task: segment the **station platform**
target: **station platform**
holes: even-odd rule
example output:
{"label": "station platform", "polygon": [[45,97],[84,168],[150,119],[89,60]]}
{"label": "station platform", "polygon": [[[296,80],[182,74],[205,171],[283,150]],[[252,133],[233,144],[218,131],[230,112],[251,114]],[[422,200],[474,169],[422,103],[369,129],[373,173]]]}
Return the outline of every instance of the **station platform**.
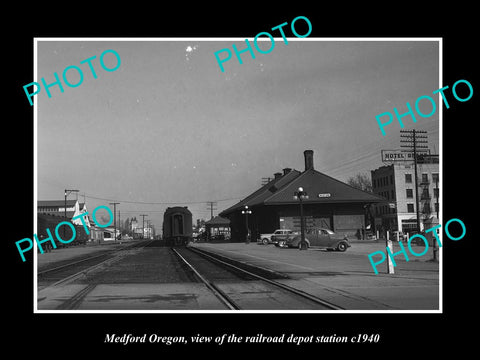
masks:
{"label": "station platform", "polygon": [[[329,251],[311,248],[307,250],[277,248],[273,245],[259,245],[255,243],[193,243],[192,246],[256,266],[287,275],[289,279],[276,280],[307,292],[350,310],[418,310],[440,312],[441,306],[440,292],[439,261],[431,261],[432,257],[431,250],[421,257],[411,256],[410,261],[406,262],[402,254],[396,257],[397,266],[394,274],[387,274],[387,262],[378,265],[379,274],[375,275],[368,257],[369,253],[380,250],[385,251],[385,242],[369,241],[371,242],[353,242],[346,252]],[[394,252],[401,250],[399,244],[394,244]],[[419,253],[424,250],[414,249]]]}

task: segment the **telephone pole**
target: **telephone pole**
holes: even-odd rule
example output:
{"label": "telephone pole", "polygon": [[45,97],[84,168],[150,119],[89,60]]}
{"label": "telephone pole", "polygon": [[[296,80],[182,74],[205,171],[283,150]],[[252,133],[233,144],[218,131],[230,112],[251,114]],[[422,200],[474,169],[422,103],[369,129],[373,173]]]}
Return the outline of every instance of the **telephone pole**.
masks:
{"label": "telephone pole", "polygon": [[114,241],[116,242],[117,237],[116,234],[116,205],[121,203],[117,202],[112,202],[114,203],[109,203],[110,205],[114,205],[114,213],[113,211],[114,217]]}
{"label": "telephone pole", "polygon": [[211,202],[207,202],[207,204],[209,207],[211,214],[211,220],[213,217],[213,210],[218,210],[215,208],[213,208],[217,206],[217,202],[213,202],[213,201]]}
{"label": "telephone pole", "polygon": [[399,141],[407,145],[400,145],[400,147],[408,149],[413,152],[414,165],[415,187],[416,210],[417,230],[420,233],[420,213],[419,208],[418,185],[419,187],[418,181],[417,158],[417,153],[419,149],[424,149],[429,148],[425,145],[421,145],[427,143],[427,136],[422,134],[426,134],[426,131],[421,131],[413,129],[414,130],[400,130],[401,135],[399,136],[404,139]]}

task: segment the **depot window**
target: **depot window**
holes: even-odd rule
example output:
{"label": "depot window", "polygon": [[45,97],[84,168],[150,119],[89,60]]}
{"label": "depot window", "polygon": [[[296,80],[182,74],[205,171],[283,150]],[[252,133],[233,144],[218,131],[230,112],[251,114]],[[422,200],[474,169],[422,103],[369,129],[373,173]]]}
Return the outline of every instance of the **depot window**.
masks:
{"label": "depot window", "polygon": [[407,174],[409,173],[405,174],[405,182],[408,183],[412,183],[412,174]]}

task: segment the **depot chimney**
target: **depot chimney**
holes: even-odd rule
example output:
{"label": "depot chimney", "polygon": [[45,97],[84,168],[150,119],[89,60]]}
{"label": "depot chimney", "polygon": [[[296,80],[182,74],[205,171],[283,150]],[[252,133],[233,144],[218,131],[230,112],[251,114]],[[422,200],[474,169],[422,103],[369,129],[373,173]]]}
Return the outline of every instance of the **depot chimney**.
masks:
{"label": "depot chimney", "polygon": [[305,171],[311,169],[313,170],[314,169],[313,156],[313,150],[306,150],[304,151],[305,165]]}

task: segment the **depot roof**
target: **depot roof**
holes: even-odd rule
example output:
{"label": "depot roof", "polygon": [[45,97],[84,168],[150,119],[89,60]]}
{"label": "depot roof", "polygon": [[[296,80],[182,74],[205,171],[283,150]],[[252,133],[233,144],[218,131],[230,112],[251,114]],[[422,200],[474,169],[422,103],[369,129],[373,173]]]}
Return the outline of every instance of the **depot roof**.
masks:
{"label": "depot roof", "polygon": [[294,199],[294,194],[300,186],[308,194],[309,198],[302,201],[307,204],[342,203],[376,203],[386,201],[383,197],[367,192],[360,190],[311,168],[310,168],[301,173],[296,170],[292,170],[288,173],[271,181],[238,203],[223,211],[220,215],[223,216],[232,212],[242,210],[245,206],[272,205],[298,204],[298,200]]}
{"label": "depot roof", "polygon": [[240,209],[243,209],[245,205],[250,206],[260,205],[264,203],[265,199],[269,198],[274,192],[286,185],[301,174],[298,170],[292,170],[282,176],[279,176],[270,181],[254,192],[236,204],[229,208],[223,211],[220,215],[227,214]]}
{"label": "depot roof", "polygon": [[216,216],[214,217],[208,221],[205,222],[205,225],[209,225],[213,226],[218,225],[223,225],[227,226],[230,224],[230,220],[222,217],[220,216]]}
{"label": "depot roof", "polygon": [[[37,207],[64,207],[65,205],[65,200],[41,200],[37,201]],[[77,200],[68,200],[66,201],[67,207],[75,206],[74,205],[76,204]]]}

